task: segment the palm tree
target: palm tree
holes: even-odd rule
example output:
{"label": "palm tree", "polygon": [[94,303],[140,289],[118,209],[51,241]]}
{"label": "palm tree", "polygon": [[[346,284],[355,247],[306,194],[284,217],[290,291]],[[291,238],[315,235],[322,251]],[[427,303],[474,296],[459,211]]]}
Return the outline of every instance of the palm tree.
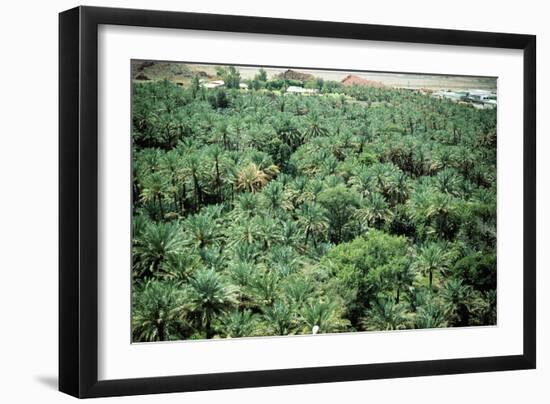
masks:
{"label": "palm tree", "polygon": [[321,179],[317,178],[309,179],[304,190],[304,201],[307,201],[306,200],[315,202],[316,201],[318,196],[323,189],[324,189],[324,185]]}
{"label": "palm tree", "polygon": [[132,239],[133,245],[136,245],[140,240],[147,227],[150,222],[149,218],[143,214],[139,213],[133,215],[132,226]]}
{"label": "palm tree", "polygon": [[228,243],[230,247],[234,247],[240,243],[261,245],[257,242],[261,239],[263,233],[259,226],[258,220],[242,219],[237,222],[234,222],[226,231]]}
{"label": "palm tree", "polygon": [[370,167],[373,177],[373,181],[376,188],[380,193],[386,196],[390,196],[396,188],[396,174],[400,171],[397,167],[391,163],[376,163]]}
{"label": "palm tree", "polygon": [[199,173],[201,169],[201,157],[197,151],[192,150],[187,156],[186,160],[186,164],[187,170],[191,176],[193,185],[194,199],[194,207],[197,211],[202,201],[202,189],[199,178]]}
{"label": "palm tree", "polygon": [[295,276],[286,278],[282,291],[284,290],[285,295],[294,306],[300,308],[313,293],[314,291],[314,286],[310,280],[303,277],[293,277]]}
{"label": "palm tree", "polygon": [[435,149],[434,154],[432,157],[432,162],[430,166],[430,171],[435,172],[441,169],[445,169],[451,167],[456,158],[453,149],[439,147]]}
{"label": "palm tree", "polygon": [[458,195],[459,184],[460,182],[460,175],[453,169],[446,169],[437,173],[436,177],[435,175],[436,184],[440,192],[452,195]]}
{"label": "palm tree", "polygon": [[283,185],[278,181],[272,181],[263,189],[260,195],[261,197],[262,206],[269,212],[273,214],[280,214],[282,210],[287,208],[284,203],[284,199],[283,195],[284,189]]}
{"label": "palm tree", "polygon": [[279,287],[280,277],[273,271],[257,271],[251,279],[248,288],[250,297],[256,306],[266,306],[270,305],[275,301]]}
{"label": "palm tree", "polygon": [[161,264],[167,260],[169,256],[179,254],[183,245],[183,235],[178,224],[173,222],[169,223],[158,222],[160,223],[149,223],[135,243],[134,248],[134,257],[138,259],[139,265],[137,265],[138,272],[137,276],[151,276],[156,274],[161,267]]}
{"label": "palm tree", "polygon": [[341,317],[343,310],[333,301],[329,302],[325,301],[314,301],[312,302],[306,303],[301,311],[301,320],[304,324],[304,332],[313,332],[314,329],[320,333],[335,332],[343,329],[350,323]]}
{"label": "palm tree", "polygon": [[411,288],[413,284],[417,278],[418,274],[415,268],[410,262],[409,258],[405,257],[402,261],[403,261],[403,266],[396,265],[393,282],[396,292],[396,298],[395,300],[398,305],[400,302],[400,294],[402,291],[406,291]]}
{"label": "palm tree", "polygon": [[257,192],[267,184],[272,177],[262,170],[254,163],[250,163],[239,171],[236,185],[236,189],[240,191],[246,191],[254,193]]}
{"label": "palm tree", "polygon": [[295,249],[290,246],[278,244],[269,249],[269,254],[265,259],[265,264],[268,268],[277,272],[280,276],[285,277],[299,270],[304,261],[301,256],[297,254]]}
{"label": "palm tree", "polygon": [[366,196],[370,194],[375,188],[374,183],[374,176],[369,168],[362,165],[356,168],[349,180],[349,184],[353,186],[362,196]]}
{"label": "palm tree", "polygon": [[444,309],[446,317],[451,325],[456,326],[464,326],[469,325],[469,319],[474,314],[473,311],[477,308],[476,301],[472,287],[468,285],[464,285],[461,279],[450,278],[441,292],[441,294],[444,304]]}
{"label": "palm tree", "polygon": [[339,163],[337,159],[331,154],[329,155],[328,155],[324,158],[318,163],[319,169],[323,174],[327,176],[331,175],[336,174],[336,172],[339,167]]}
{"label": "palm tree", "polygon": [[207,213],[201,211],[201,212],[190,216],[185,220],[184,225],[189,243],[197,247],[201,250],[209,246],[216,244],[221,237],[218,221]]}
{"label": "palm tree", "polygon": [[164,208],[163,201],[165,197],[168,193],[168,184],[166,180],[166,176],[159,172],[153,172],[143,178],[142,189],[140,197],[143,202],[152,202],[153,204],[157,204],[160,214],[160,219],[164,218]]}
{"label": "palm tree", "polygon": [[342,121],[336,123],[336,133],[333,142],[333,146],[332,151],[339,161],[346,159],[345,158],[349,155],[349,151],[355,148],[354,142],[355,138],[352,131],[351,131],[346,128],[342,128]]}
{"label": "palm tree", "polygon": [[176,340],[184,337],[183,330],[188,327],[185,317],[186,310],[185,305],[185,297],[180,285],[174,282],[170,281],[148,280],[143,283],[137,284],[134,288],[132,298],[132,333],[134,342],[142,342]]}
{"label": "palm tree", "polygon": [[174,207],[175,211],[183,212],[184,209],[183,202],[185,198],[185,184],[182,180],[185,176],[181,157],[176,149],[172,149],[164,154],[161,160],[160,167],[161,173],[167,178],[166,191],[167,194],[172,194]]}
{"label": "palm tree", "polygon": [[476,317],[470,320],[475,325],[496,325],[497,319],[497,312],[496,308],[497,298],[496,290],[489,290],[491,291],[484,292],[480,295],[475,297],[473,307],[472,314]]}
{"label": "palm tree", "polygon": [[328,130],[321,124],[318,113],[311,113],[308,119],[308,127],[306,131],[306,136],[305,134],[306,139],[310,139],[318,137],[328,135]]}
{"label": "palm tree", "polygon": [[246,262],[255,263],[260,255],[261,252],[259,247],[257,244],[245,242],[234,244],[230,250],[232,254],[231,259],[236,262]]}
{"label": "palm tree", "polygon": [[303,137],[297,127],[294,117],[290,114],[284,112],[285,101],[284,97],[281,97],[281,113],[275,114],[271,123],[275,130],[278,137],[293,151],[301,145],[303,141]]}
{"label": "palm tree", "polygon": [[200,83],[200,79],[198,74],[194,74],[192,79],[191,86],[191,90],[192,98],[196,99],[197,95],[201,89]]}
{"label": "palm tree", "polygon": [[414,268],[420,272],[429,276],[429,288],[433,290],[433,278],[435,271],[444,272],[449,266],[449,255],[443,246],[436,242],[431,242],[421,247],[414,263]]}
{"label": "palm tree", "polygon": [[263,314],[262,316],[268,333],[272,335],[288,335],[293,334],[296,321],[295,317],[290,306],[282,301],[280,301],[270,306],[268,306],[263,309]]}
{"label": "palm tree", "polygon": [[327,217],[328,212],[320,205],[314,202],[305,201],[300,207],[297,212],[297,222],[304,233],[305,237],[304,244],[307,246],[310,235],[313,240],[313,245],[316,246],[318,238],[327,232],[329,225],[329,220]]}
{"label": "palm tree", "polygon": [[253,336],[257,326],[257,315],[253,314],[251,310],[246,309],[242,311],[233,311],[226,314],[222,321],[223,333],[229,338]]}
{"label": "palm tree", "polygon": [[221,120],[216,126],[214,133],[214,138],[219,142],[221,139],[221,143],[224,149],[227,150],[230,148],[230,145],[228,137],[228,122],[224,120]]}
{"label": "palm tree", "polygon": [[401,172],[395,177],[395,186],[391,195],[393,204],[405,202],[409,196],[410,185],[409,184],[409,177],[405,173]]}
{"label": "palm tree", "polygon": [[308,179],[304,176],[298,176],[288,185],[288,191],[290,191],[294,194],[292,196],[294,201],[294,205],[296,206],[302,203],[307,200],[306,194],[307,192]]}
{"label": "palm tree", "polygon": [[419,329],[432,328],[443,328],[448,326],[448,323],[445,317],[444,310],[436,303],[431,301],[417,308],[414,327]]}
{"label": "palm tree", "polygon": [[473,154],[471,149],[464,145],[460,145],[457,150],[456,165],[465,177],[469,176],[471,171],[475,167],[476,163],[475,155]]}
{"label": "palm tree", "polygon": [[154,276],[170,279],[184,281],[188,281],[192,273],[201,266],[201,257],[194,251],[190,251],[187,249],[182,249],[174,254],[168,254],[162,262],[160,266],[160,271]]}
{"label": "palm tree", "polygon": [[195,272],[189,283],[190,287],[189,300],[192,307],[193,311],[199,315],[203,329],[205,330],[206,338],[209,339],[213,337],[212,320],[218,315],[224,312],[236,303],[236,288],[224,281],[220,275],[213,270],[202,269]]}
{"label": "palm tree", "polygon": [[222,190],[222,166],[224,162],[224,158],[223,149],[219,145],[215,144],[208,148],[206,154],[212,163],[213,176],[214,176],[213,182],[213,186],[216,197],[216,201],[220,203],[223,199]]}
{"label": "palm tree", "polygon": [[228,274],[231,281],[238,289],[238,299],[240,307],[247,306],[250,299],[250,284],[258,269],[254,263],[243,261],[231,261],[228,266]]}
{"label": "palm tree", "polygon": [[301,233],[298,226],[295,221],[290,219],[286,219],[281,224],[281,241],[284,245],[291,246],[296,246],[301,238]]}
{"label": "palm tree", "polygon": [[264,250],[268,250],[272,245],[280,241],[281,237],[279,229],[280,227],[278,222],[269,216],[257,216],[252,219],[257,225],[257,237],[259,241],[261,241]]}
{"label": "palm tree", "polygon": [[359,204],[359,195],[352,189],[347,188],[344,184],[340,184],[333,187],[328,188],[319,194],[318,201],[328,212],[328,217],[330,221],[330,225],[328,231],[330,240],[333,242],[341,242],[344,238],[344,228],[352,217],[355,209]]}
{"label": "palm tree", "polygon": [[260,208],[258,201],[258,195],[256,194],[246,192],[242,194],[238,195],[234,202],[234,209],[230,213],[230,217],[233,219],[250,219],[255,216],[257,212]]}
{"label": "palm tree", "polygon": [[373,226],[380,230],[384,223],[392,217],[392,213],[384,197],[376,192],[368,195],[364,200],[363,206],[355,211],[355,216],[361,223],[365,223],[367,226]]}
{"label": "palm tree", "polygon": [[167,149],[171,148],[176,144],[179,133],[178,133],[176,124],[171,113],[167,112],[162,112],[155,115],[152,121],[155,127],[155,131],[157,134],[156,143],[154,146],[163,148]]}
{"label": "palm tree", "polygon": [[363,321],[363,326],[368,330],[396,330],[409,328],[411,323],[411,319],[405,304],[402,303],[396,304],[393,299],[377,299],[367,311],[366,315]]}

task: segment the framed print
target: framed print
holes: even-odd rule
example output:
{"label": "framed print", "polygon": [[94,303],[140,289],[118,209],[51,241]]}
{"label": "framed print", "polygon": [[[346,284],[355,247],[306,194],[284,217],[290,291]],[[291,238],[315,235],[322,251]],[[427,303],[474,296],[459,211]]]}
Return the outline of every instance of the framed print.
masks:
{"label": "framed print", "polygon": [[535,212],[535,36],[525,35],[188,13],[80,7],[60,13],[60,264],[59,389],[78,398],[480,372],[534,368],[536,363]]}

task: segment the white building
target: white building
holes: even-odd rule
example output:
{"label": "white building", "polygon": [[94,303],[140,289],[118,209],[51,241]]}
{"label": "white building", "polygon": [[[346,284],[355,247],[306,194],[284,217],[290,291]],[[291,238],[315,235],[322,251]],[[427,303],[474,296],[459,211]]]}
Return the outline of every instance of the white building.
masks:
{"label": "white building", "polygon": [[431,97],[448,99],[457,102],[467,102],[479,108],[494,108],[497,104],[497,97],[496,93],[488,90],[472,89],[471,90],[449,91],[442,90],[433,93]]}
{"label": "white building", "polygon": [[212,80],[214,81],[207,82],[202,84],[203,87],[209,89],[221,87],[225,84],[223,80]]}
{"label": "white building", "polygon": [[496,107],[497,103],[497,97],[496,93],[486,90],[479,90],[475,89],[468,92],[467,100],[472,102],[476,104],[480,104],[487,108],[492,108]]}
{"label": "white building", "polygon": [[318,93],[318,89],[306,89],[302,87],[296,86],[289,86],[286,91],[286,93],[295,94],[313,94]]}
{"label": "white building", "polygon": [[439,91],[432,93],[432,97],[439,98],[443,98],[458,102],[459,101],[463,100],[467,97],[468,93],[463,91],[447,91],[441,90],[443,91]]}

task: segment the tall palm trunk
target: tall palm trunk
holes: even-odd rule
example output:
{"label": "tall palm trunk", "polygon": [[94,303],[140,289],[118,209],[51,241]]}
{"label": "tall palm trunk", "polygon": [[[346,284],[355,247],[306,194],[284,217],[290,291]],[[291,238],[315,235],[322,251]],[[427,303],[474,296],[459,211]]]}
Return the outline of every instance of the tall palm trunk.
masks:
{"label": "tall palm trunk", "polygon": [[201,192],[200,187],[198,183],[198,179],[194,170],[192,174],[194,187],[195,195],[195,210],[198,210],[201,200]]}
{"label": "tall palm trunk", "polygon": [[227,136],[226,132],[224,131],[222,135],[224,149],[228,150],[229,149],[228,145]]}
{"label": "tall palm trunk", "polygon": [[213,332],[211,324],[211,317],[209,316],[206,317],[205,325],[206,339],[212,339],[213,335]]}
{"label": "tall palm trunk", "polygon": [[179,199],[179,205],[180,211],[183,215],[185,208],[186,190],[186,186],[184,182],[181,188]]}
{"label": "tall palm trunk", "polygon": [[216,181],[216,190],[218,203],[222,201],[220,189],[221,188],[220,184],[221,182],[220,177],[219,162],[217,156],[215,160]]}
{"label": "tall palm trunk", "polygon": [[161,321],[157,323],[157,327],[158,335],[160,341],[164,341],[165,339],[165,330],[164,323]]}
{"label": "tall palm trunk", "polygon": [[157,198],[159,206],[160,214],[162,220],[164,217],[164,206],[163,208],[162,198],[160,194],[157,194]]}

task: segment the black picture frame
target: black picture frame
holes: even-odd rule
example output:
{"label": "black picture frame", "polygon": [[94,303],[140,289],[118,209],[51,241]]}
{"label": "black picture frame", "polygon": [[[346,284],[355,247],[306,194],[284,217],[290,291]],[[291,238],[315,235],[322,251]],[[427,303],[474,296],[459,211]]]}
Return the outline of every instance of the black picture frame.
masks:
{"label": "black picture frame", "polygon": [[[536,215],[536,36],[527,35],[417,28],[301,20],[109,8],[78,7],[59,14],[59,304],[59,390],[79,398],[283,385],[495,371],[536,368]],[[99,24],[320,37],[430,44],[518,49],[523,51],[523,113],[524,175],[523,204],[523,355],[506,356],[288,369],[98,381],[98,158],[98,28]]]}

